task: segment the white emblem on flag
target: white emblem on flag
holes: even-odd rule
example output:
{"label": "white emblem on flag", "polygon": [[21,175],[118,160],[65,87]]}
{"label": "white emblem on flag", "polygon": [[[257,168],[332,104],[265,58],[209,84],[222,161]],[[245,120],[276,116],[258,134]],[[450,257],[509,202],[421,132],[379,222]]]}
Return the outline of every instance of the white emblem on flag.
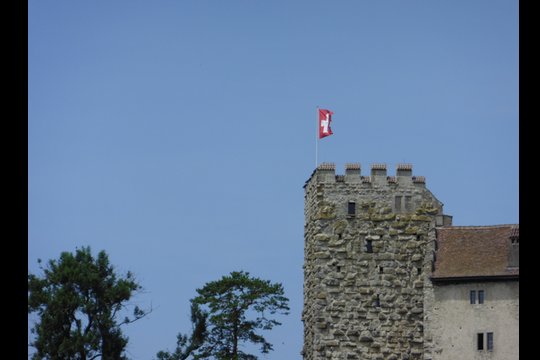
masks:
{"label": "white emblem on flag", "polygon": [[326,118],[325,120],[321,120],[321,125],[323,128],[323,133],[326,134],[328,133],[328,129],[330,120],[329,121],[330,114],[328,113],[326,113]]}

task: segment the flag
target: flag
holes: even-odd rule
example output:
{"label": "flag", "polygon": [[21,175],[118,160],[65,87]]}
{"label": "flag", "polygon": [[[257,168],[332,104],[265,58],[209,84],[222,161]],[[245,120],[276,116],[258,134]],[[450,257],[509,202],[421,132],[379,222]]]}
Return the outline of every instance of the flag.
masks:
{"label": "flag", "polygon": [[320,139],[333,134],[333,133],[330,127],[331,117],[333,113],[332,111],[325,109],[319,109],[319,139]]}

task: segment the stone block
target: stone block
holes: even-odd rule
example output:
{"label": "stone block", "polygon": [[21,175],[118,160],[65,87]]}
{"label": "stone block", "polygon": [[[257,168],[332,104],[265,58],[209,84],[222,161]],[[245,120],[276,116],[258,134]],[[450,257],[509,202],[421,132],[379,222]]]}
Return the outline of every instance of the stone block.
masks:
{"label": "stone block", "polygon": [[422,259],[422,255],[420,254],[415,254],[411,257],[411,261],[415,262],[420,260]]}
{"label": "stone block", "polygon": [[339,341],[337,340],[326,340],[322,342],[322,346],[323,345],[326,347],[335,347],[339,346]]}
{"label": "stone block", "polygon": [[359,337],[359,341],[362,342],[373,342],[373,338],[370,332],[368,331],[362,331]]}
{"label": "stone block", "polygon": [[316,234],[313,238],[317,241],[324,242],[329,241],[332,237],[333,236],[329,234],[319,233],[320,234]]}
{"label": "stone block", "polygon": [[329,259],[331,256],[329,252],[327,251],[322,251],[321,252],[317,252],[313,255],[317,258],[320,259]]}

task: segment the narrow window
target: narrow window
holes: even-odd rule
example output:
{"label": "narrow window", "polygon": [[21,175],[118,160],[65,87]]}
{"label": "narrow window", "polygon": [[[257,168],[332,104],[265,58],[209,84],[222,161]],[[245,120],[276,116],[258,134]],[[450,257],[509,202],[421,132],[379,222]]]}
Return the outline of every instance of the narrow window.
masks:
{"label": "narrow window", "polygon": [[487,350],[492,351],[493,349],[493,334],[492,332],[488,332],[487,335]]}
{"label": "narrow window", "polygon": [[478,302],[479,304],[483,304],[484,302],[484,290],[478,290]]}
{"label": "narrow window", "polygon": [[383,267],[381,266],[379,266],[379,273],[381,273],[382,275],[383,271]]}
{"label": "narrow window", "polygon": [[372,253],[373,251],[372,244],[372,240],[366,240],[366,252],[368,253]]}
{"label": "narrow window", "polygon": [[405,209],[406,211],[410,211],[412,207],[411,206],[411,196],[405,196]]}
{"label": "narrow window", "polygon": [[395,199],[395,208],[396,212],[402,211],[401,210],[401,204],[402,196],[396,196]]}
{"label": "narrow window", "polygon": [[483,350],[484,348],[484,334],[482,333],[477,333],[477,350]]}
{"label": "narrow window", "polygon": [[375,306],[378,307],[380,307],[380,298],[378,294],[375,301]]}
{"label": "narrow window", "polygon": [[475,290],[471,290],[470,293],[470,304],[475,304],[476,302],[476,292]]}
{"label": "narrow window", "polygon": [[419,267],[417,267],[417,275],[421,275],[422,269]]}
{"label": "narrow window", "polygon": [[356,205],[355,207],[356,203],[354,202],[348,202],[348,215],[354,215],[356,211]]}
{"label": "narrow window", "polygon": [[341,271],[341,267],[339,266],[337,266],[337,272],[340,272]]}

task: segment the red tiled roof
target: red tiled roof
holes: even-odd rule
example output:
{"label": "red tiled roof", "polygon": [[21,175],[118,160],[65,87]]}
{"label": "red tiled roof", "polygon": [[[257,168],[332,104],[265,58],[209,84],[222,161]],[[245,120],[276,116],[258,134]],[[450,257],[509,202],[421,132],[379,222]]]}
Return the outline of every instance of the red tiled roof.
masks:
{"label": "red tiled roof", "polygon": [[481,277],[519,276],[519,267],[508,268],[508,262],[510,247],[510,236],[517,234],[520,225],[497,225],[493,226],[453,226],[437,228],[437,243],[438,247],[432,279],[470,278]]}

